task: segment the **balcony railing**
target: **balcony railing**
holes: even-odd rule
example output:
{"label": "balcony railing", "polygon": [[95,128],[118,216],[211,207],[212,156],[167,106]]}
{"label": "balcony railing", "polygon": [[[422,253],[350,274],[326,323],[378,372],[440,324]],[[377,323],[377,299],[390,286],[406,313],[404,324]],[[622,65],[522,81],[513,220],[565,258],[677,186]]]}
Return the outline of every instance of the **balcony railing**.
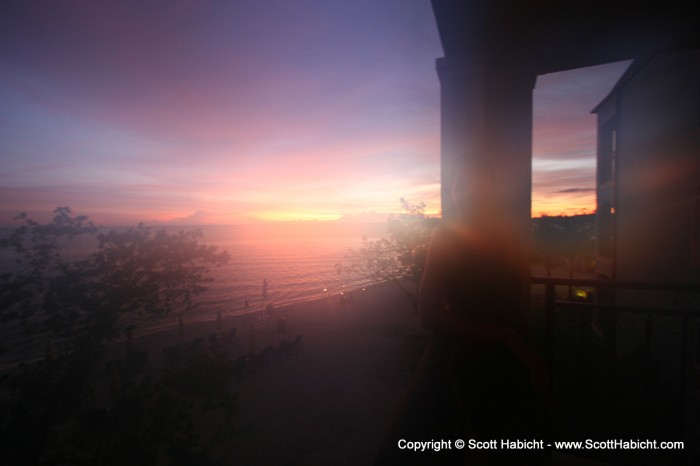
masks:
{"label": "balcony railing", "polygon": [[667,452],[599,450],[575,453],[617,464],[652,464],[660,458],[673,464],[688,464],[697,458],[692,446],[700,444],[700,401],[700,364],[699,336],[700,330],[700,285],[630,282],[603,280],[532,277],[533,313],[540,313],[540,327],[534,329],[536,339],[542,342],[552,379],[552,418],[556,435],[561,440],[596,440],[623,439],[669,441],[686,440],[686,450]]}

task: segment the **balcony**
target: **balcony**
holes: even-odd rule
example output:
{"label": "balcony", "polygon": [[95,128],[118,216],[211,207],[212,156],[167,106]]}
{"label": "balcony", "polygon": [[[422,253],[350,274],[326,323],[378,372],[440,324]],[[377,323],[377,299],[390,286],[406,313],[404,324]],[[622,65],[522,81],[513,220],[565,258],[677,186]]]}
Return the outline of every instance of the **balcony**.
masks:
{"label": "balcony", "polygon": [[554,440],[632,440],[685,441],[684,450],[627,450],[605,449],[561,452],[610,464],[700,464],[700,285],[692,285],[532,277],[534,339],[541,343],[552,377],[551,408]]}

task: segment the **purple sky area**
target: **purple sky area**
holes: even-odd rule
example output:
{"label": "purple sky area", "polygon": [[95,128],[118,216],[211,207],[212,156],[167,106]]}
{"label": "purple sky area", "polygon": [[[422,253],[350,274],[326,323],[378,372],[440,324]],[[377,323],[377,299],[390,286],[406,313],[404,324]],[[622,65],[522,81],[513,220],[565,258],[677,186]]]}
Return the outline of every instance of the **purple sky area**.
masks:
{"label": "purple sky area", "polygon": [[[254,219],[325,220],[371,212],[383,215],[400,210],[399,198],[426,203],[428,212],[439,212],[439,84],[433,63],[443,55],[429,1],[396,0],[318,1],[258,0],[214,1],[4,1],[0,21],[0,225],[23,210],[40,219],[57,206],[67,205],[103,224],[188,218],[192,222],[227,223]],[[533,215],[593,211],[595,118],[588,112],[605,96],[624,69],[623,63],[539,77],[536,90]]]}

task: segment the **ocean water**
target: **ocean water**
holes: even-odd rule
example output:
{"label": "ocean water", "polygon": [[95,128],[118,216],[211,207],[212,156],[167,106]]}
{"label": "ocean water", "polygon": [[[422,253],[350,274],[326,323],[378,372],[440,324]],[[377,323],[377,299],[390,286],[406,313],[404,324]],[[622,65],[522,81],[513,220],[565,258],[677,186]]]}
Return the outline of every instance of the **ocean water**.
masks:
{"label": "ocean water", "polygon": [[[364,237],[372,241],[386,235],[387,224],[349,224],[330,222],[290,222],[231,226],[165,227],[170,233],[182,230],[199,229],[203,234],[201,242],[229,252],[230,260],[225,266],[209,268],[213,283],[208,284],[209,289],[199,297],[200,308],[184,316],[188,322],[214,320],[220,311],[224,317],[259,310],[270,302],[276,307],[320,298],[371,284],[370,280],[351,271],[350,251],[360,249]],[[22,338],[16,325],[4,324],[0,334],[6,350],[12,348],[12,360],[31,351],[32,342]],[[178,325],[175,315],[156,319],[142,319],[138,324],[138,334],[149,333]],[[96,247],[94,240],[71,244],[69,253],[77,257],[88,253]],[[9,251],[0,249],[0,272],[12,269],[12,257]],[[262,281],[267,280],[267,299],[262,299]],[[12,230],[2,229],[0,235],[6,237]]]}
{"label": "ocean water", "polygon": [[[369,284],[368,278],[351,272],[349,254],[351,249],[357,250],[361,247],[363,237],[372,240],[386,235],[387,224],[344,224],[320,222],[301,222],[297,223],[233,226],[209,226],[201,228],[203,235],[202,242],[213,245],[229,253],[230,259],[226,265],[211,270],[214,281],[202,298],[203,307],[209,312],[229,314],[243,313],[262,305],[262,281],[267,280],[267,297],[265,304],[272,303],[276,306],[316,299]],[[249,307],[244,306],[247,299]]]}

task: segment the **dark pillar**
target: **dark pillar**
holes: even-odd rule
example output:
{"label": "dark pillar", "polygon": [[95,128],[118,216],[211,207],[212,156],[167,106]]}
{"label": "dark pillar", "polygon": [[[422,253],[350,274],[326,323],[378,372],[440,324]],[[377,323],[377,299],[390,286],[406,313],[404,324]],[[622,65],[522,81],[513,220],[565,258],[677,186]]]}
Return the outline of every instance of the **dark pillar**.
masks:
{"label": "dark pillar", "polygon": [[530,230],[530,201],[532,186],[532,93],[537,75],[521,68],[486,66],[452,58],[440,58],[436,63],[441,86],[442,192],[442,207],[445,218],[450,219],[454,216],[446,183],[449,178],[446,171],[454,157],[482,154],[492,159],[496,168],[497,183],[505,201],[504,217],[513,220],[513,235],[523,235],[529,238]]}
{"label": "dark pillar", "polygon": [[446,57],[437,60],[437,69],[441,85],[441,132],[442,200],[443,218],[454,219],[447,184],[450,176],[447,172],[454,157],[465,156],[482,156],[490,158],[495,169],[496,195],[501,197],[502,214],[510,226],[514,243],[523,245],[526,253],[523,259],[523,274],[529,277],[529,260],[531,212],[532,146],[532,91],[535,84],[536,74],[523,66],[504,66],[485,65],[474,60]]}
{"label": "dark pillar", "polygon": [[448,178],[446,172],[452,159],[463,154],[479,153],[491,158],[498,169],[496,175],[504,197],[511,211],[504,213],[529,231],[530,219],[532,139],[532,96],[536,75],[523,69],[488,66],[469,63],[465,60],[446,58],[437,60],[437,69],[441,84],[441,150],[443,185],[442,202],[446,218],[451,218],[453,214],[450,210],[449,194],[445,189],[444,183]]}

